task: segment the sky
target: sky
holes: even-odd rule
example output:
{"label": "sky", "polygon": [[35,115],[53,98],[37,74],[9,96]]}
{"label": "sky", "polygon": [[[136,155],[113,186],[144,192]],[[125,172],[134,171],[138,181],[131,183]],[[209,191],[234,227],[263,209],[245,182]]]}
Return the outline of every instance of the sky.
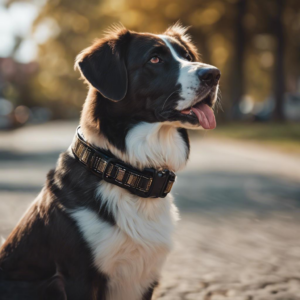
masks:
{"label": "sky", "polygon": [[[28,2],[14,2],[8,7],[5,6],[5,0],[0,0],[0,57],[8,57],[13,56],[16,61],[23,63],[27,63],[34,60],[36,58],[38,50],[38,44],[45,42],[51,34],[49,29],[46,23],[40,25],[35,32],[32,32],[32,25],[41,7],[45,2],[39,0]],[[18,36],[22,39],[20,46],[13,54]]]}

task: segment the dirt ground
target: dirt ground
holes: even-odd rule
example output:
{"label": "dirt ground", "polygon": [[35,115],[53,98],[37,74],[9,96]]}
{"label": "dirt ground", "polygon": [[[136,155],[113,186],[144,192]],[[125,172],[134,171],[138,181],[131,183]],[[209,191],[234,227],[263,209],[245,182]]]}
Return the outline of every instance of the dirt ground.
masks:
{"label": "dirt ground", "polygon": [[[219,300],[223,299],[240,300],[300,300],[300,158],[275,152],[259,146],[226,140],[211,139],[208,132],[204,137],[193,138],[191,144],[191,156],[187,168],[179,174],[173,193],[181,213],[181,218],[176,235],[174,249],[164,268],[160,285],[156,292],[156,298],[160,300]],[[6,237],[40,189],[44,183],[47,171],[54,166],[59,153],[69,146],[76,128],[76,122],[53,122],[42,125],[25,127],[12,132],[0,132],[0,235]]]}

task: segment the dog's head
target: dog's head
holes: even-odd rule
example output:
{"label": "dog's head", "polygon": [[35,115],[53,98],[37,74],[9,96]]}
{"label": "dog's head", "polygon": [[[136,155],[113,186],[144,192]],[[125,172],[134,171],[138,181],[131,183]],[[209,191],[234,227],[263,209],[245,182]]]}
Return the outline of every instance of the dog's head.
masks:
{"label": "dog's head", "polygon": [[217,100],[218,87],[220,72],[216,67],[199,62],[197,51],[190,39],[186,34],[186,29],[178,25],[174,25],[161,35],[146,33],[138,33],[130,31],[122,27],[116,28],[78,55],[76,64],[85,80],[90,84],[90,88],[94,90],[97,100],[93,108],[93,120],[101,120],[101,128],[106,128],[105,122],[113,122],[122,126],[128,128],[139,122],[167,122],[177,127],[213,129],[216,125],[215,118],[212,108]]}

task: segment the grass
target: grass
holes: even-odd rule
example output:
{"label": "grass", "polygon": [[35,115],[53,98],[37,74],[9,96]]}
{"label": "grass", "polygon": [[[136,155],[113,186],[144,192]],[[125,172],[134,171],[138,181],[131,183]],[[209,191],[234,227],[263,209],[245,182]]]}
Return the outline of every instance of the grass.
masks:
{"label": "grass", "polygon": [[275,149],[289,153],[300,154],[300,123],[233,123],[227,124],[220,124],[210,135],[214,137],[221,137],[234,139],[248,141],[256,142],[263,145],[269,146]]}

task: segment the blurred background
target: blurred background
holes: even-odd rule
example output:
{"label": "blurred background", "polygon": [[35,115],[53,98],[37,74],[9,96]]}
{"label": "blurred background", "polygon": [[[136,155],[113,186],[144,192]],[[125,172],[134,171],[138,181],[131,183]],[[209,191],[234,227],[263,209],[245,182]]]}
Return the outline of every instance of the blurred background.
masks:
{"label": "blurred background", "polygon": [[87,91],[73,67],[75,56],[113,23],[120,22],[132,30],[160,33],[179,20],[185,26],[191,26],[189,32],[198,48],[204,62],[217,66],[222,72],[221,88],[223,109],[216,112],[218,128],[211,132],[191,132],[191,157],[187,168],[179,174],[174,193],[182,216],[176,239],[175,250],[165,268],[162,283],[157,295],[158,299],[249,300],[300,300],[300,38],[300,0],[65,0],[43,0],[21,1],[0,0],[0,234],[5,238],[42,187],[48,170],[54,167],[59,153],[68,147],[72,139]]}
{"label": "blurred background", "polygon": [[[42,0],[22,1],[0,0],[0,38],[0,129],[14,128],[29,123],[39,123],[54,119],[68,119],[78,117],[86,94],[86,88],[78,79],[79,75],[73,68],[75,56],[96,38],[101,36],[104,30],[113,23],[121,22],[131,30],[159,33],[178,20],[185,26],[191,26],[189,31],[201,54],[204,62],[215,65],[222,71],[221,87],[223,111],[217,115],[219,126],[218,133],[226,136],[230,135],[235,138],[254,139],[275,144],[279,140],[284,142],[280,147],[296,152],[299,144],[300,98],[300,2],[296,0],[179,0],[175,1],[165,0],[77,0]],[[233,132],[230,124],[234,121],[240,122],[240,127]],[[245,122],[253,124],[255,129],[248,131]],[[283,125],[283,120],[290,123]]]}

